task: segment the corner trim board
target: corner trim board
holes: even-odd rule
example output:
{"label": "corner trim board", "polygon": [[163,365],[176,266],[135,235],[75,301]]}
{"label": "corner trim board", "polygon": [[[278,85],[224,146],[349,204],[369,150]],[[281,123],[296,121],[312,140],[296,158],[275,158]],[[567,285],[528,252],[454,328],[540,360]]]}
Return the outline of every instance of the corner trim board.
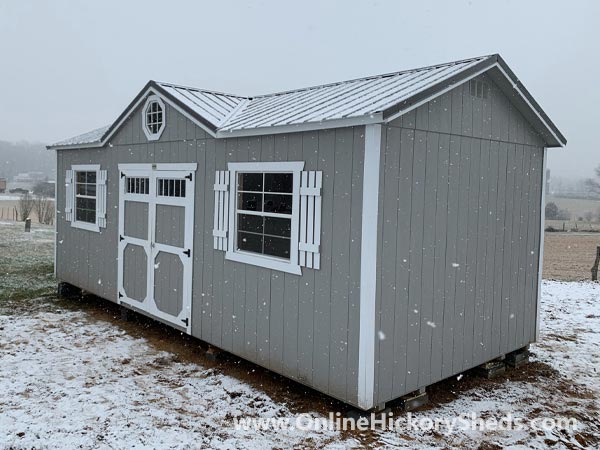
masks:
{"label": "corner trim board", "polygon": [[536,314],[535,337],[535,342],[539,341],[540,327],[540,313],[541,291],[543,268],[544,246],[545,212],[545,198],[547,158],[547,149],[543,148],[543,158],[541,182],[542,184],[541,188],[540,209],[540,240],[538,260],[538,280],[537,291]]}
{"label": "corner trim board", "polygon": [[363,179],[361,259],[360,282],[360,311],[359,344],[358,397],[358,405],[365,410],[374,407],[375,348],[376,303],[377,249],[377,243],[379,182],[381,149],[381,135],[382,127],[379,123],[365,126],[364,172]]}

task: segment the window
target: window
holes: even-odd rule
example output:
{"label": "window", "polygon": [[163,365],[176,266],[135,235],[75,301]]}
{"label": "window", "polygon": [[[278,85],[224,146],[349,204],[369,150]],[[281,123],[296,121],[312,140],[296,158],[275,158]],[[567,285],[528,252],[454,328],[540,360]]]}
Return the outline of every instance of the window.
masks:
{"label": "window", "polygon": [[96,224],[96,171],[75,171],[75,221]]}
{"label": "window", "polygon": [[163,179],[159,178],[157,181],[157,196],[174,197],[186,197],[186,179]]}
{"label": "window", "polygon": [[150,95],[145,104],[143,112],[143,124],[142,124],[144,132],[148,140],[156,140],[160,138],[165,126],[165,106],[162,100],[156,95]]}
{"label": "window", "polygon": [[293,204],[293,173],[279,172],[270,173],[258,172],[237,172],[237,198],[236,217],[237,221],[236,250],[250,252],[289,260],[291,251],[291,235]]}
{"label": "window", "polygon": [[107,170],[100,170],[100,165],[73,165],[71,169],[66,171],[65,184],[65,193],[66,195],[64,209],[65,218],[74,227],[80,228],[92,231],[100,231],[100,228],[106,228],[106,188]]}
{"label": "window", "polygon": [[140,194],[145,195],[149,194],[149,177],[126,177],[126,192],[133,194]]}

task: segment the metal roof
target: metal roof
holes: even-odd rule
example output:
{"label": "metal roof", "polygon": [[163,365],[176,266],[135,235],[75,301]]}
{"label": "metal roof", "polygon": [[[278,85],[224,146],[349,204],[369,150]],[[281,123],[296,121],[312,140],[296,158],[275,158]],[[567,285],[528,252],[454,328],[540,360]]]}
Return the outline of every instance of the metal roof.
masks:
{"label": "metal roof", "polygon": [[367,116],[384,111],[388,107],[400,102],[431,85],[448,78],[479,63],[487,57],[482,57],[458,62],[341,82],[274,94],[259,96],[252,99],[236,114],[219,127],[220,131],[225,131],[320,122],[346,118]]}
{"label": "metal roof", "polygon": [[52,146],[66,146],[87,145],[96,143],[100,143],[103,136],[110,126],[105,126],[100,128],[99,128],[77,136],[57,142]]}
{"label": "metal roof", "polygon": [[115,122],[110,126],[51,145],[50,148],[88,144],[105,143],[149,91],[153,91],[164,97],[216,137],[226,137],[240,135],[267,134],[385,122],[481,73],[495,69],[502,89],[518,91],[519,96],[512,96],[520,103],[520,107],[530,113],[529,117],[550,146],[563,146],[566,140],[499,55],[490,55],[426,67],[282,92],[251,97],[227,94],[162,82],[150,81]]}

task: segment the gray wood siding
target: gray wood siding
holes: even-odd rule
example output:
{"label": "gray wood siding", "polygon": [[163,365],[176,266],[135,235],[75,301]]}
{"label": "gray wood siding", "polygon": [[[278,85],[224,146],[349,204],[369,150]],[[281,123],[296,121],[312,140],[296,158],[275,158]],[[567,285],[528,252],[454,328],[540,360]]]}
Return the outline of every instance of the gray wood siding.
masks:
{"label": "gray wood siding", "polygon": [[472,97],[467,83],[383,126],[377,276],[378,287],[375,403],[384,402],[458,373],[528,344],[535,339],[541,187],[544,142],[488,77],[483,78],[491,87],[488,99]]}
{"label": "gray wood siding", "polygon": [[[106,299],[117,301],[118,163],[196,162],[198,166],[196,174],[193,283],[192,298],[192,334],[205,341],[350,403],[357,403],[360,258],[364,143],[364,127],[350,128],[247,138],[215,139],[167,105],[166,128],[159,141],[148,142],[142,132],[140,110],[134,113],[104,149],[62,150],[58,152],[58,180],[72,164],[97,163],[108,170],[107,191],[107,228],[98,233],[72,228],[59,211],[58,226],[57,277]],[[302,277],[224,260],[224,252],[213,250],[214,170],[225,170],[229,161],[274,161],[279,160],[305,160],[305,170],[323,170],[321,270],[303,269]],[[58,182],[58,211],[64,209],[64,183]]]}

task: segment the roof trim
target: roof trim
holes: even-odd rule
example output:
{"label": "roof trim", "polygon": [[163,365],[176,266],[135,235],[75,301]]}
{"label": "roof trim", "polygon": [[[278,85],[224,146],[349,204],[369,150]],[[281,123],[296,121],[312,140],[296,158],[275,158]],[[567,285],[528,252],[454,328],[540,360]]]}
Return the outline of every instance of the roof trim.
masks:
{"label": "roof trim", "polygon": [[246,128],[230,130],[218,130],[216,134],[216,138],[243,137],[288,133],[308,131],[313,131],[329,129],[382,123],[384,121],[382,113],[376,113],[363,116],[329,120],[318,122],[307,122],[299,124],[282,125],[252,128]]}

